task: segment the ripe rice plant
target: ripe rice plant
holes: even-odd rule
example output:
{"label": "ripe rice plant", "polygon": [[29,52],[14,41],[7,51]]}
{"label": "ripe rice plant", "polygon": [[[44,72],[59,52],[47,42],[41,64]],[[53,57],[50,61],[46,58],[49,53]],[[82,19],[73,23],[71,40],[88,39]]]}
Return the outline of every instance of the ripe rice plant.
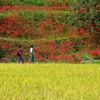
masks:
{"label": "ripe rice plant", "polygon": [[1,63],[0,66],[0,100],[99,100],[100,98],[100,69],[99,64],[74,64],[56,63],[58,64],[53,63],[43,64],[45,63],[25,64],[15,64],[13,63],[9,64],[5,64]]}

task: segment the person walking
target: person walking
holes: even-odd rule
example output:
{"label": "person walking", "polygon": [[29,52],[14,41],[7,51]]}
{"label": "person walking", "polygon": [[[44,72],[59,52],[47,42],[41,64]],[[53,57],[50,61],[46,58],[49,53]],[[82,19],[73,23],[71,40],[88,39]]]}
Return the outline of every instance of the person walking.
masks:
{"label": "person walking", "polygon": [[30,55],[30,59],[29,63],[34,63],[34,53],[33,44],[32,46],[31,44],[29,53]]}
{"label": "person walking", "polygon": [[33,44],[32,46],[31,44],[29,53],[30,55],[30,59],[29,63],[34,63],[34,53]]}
{"label": "person walking", "polygon": [[17,63],[21,62],[24,63],[24,61],[22,57],[21,44],[18,49],[17,55],[18,57]]}

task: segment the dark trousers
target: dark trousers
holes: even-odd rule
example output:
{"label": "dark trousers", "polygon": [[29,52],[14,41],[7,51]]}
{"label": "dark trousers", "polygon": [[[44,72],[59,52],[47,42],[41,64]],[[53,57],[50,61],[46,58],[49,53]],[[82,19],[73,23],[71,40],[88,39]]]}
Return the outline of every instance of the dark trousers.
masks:
{"label": "dark trousers", "polygon": [[32,54],[30,54],[30,59],[29,63],[34,63],[34,55]]}
{"label": "dark trousers", "polygon": [[18,56],[18,58],[17,63],[21,62],[24,63],[24,61],[22,57],[23,56]]}

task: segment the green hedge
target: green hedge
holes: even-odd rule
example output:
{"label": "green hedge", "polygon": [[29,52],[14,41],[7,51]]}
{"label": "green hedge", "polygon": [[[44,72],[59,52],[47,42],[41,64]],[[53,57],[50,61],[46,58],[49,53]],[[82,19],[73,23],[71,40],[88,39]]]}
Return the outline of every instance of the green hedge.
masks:
{"label": "green hedge", "polygon": [[64,11],[66,10],[60,11],[55,12],[57,11],[51,11],[51,12],[43,10],[19,10],[18,12],[17,10],[18,16],[23,17],[27,19],[37,21],[35,22],[39,21],[38,22],[48,19],[46,20],[50,19],[45,16],[49,14],[51,17],[49,17],[53,19],[51,20],[54,20],[54,23],[56,18],[58,21],[58,23],[64,24],[71,25],[74,23],[75,23],[75,20],[77,22],[75,18],[74,19],[74,15],[73,12],[69,11]]}

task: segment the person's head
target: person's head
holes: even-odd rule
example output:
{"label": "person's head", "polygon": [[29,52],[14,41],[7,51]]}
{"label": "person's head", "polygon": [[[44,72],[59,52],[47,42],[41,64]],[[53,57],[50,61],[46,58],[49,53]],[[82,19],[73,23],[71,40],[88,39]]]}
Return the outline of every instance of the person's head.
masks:
{"label": "person's head", "polygon": [[31,48],[33,48],[33,45],[31,45]]}
{"label": "person's head", "polygon": [[19,45],[19,48],[21,48],[21,45]]}

